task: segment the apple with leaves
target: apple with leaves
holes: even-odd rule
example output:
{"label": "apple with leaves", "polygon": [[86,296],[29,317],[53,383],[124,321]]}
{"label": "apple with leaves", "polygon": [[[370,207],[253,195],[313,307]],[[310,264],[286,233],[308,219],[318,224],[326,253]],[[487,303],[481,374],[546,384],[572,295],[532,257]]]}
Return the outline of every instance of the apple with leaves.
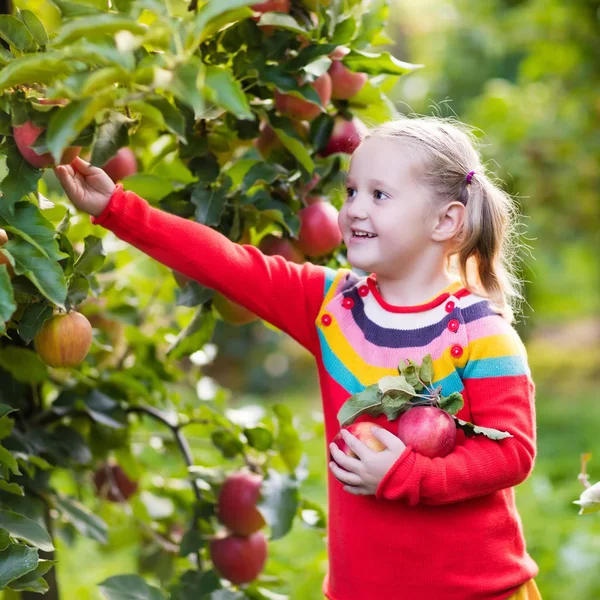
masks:
{"label": "apple with leaves", "polygon": [[135,154],[131,148],[127,147],[121,147],[113,157],[112,157],[101,167],[115,183],[129,176],[136,174],[138,170],[137,160]]}
{"label": "apple with leaves", "polygon": [[268,546],[266,538],[262,531],[258,531],[248,536],[238,536],[234,534],[219,538],[211,541],[209,548],[211,559],[215,568],[221,575],[232,583],[238,585],[248,583],[257,578],[264,568],[268,554]]}
{"label": "apple with leaves", "polygon": [[[289,94],[285,94],[276,90],[275,95],[275,106],[280,113],[291,118],[306,120],[313,120],[323,112],[323,108],[316,104],[305,99]],[[331,79],[328,73],[324,73],[310,84],[317,93],[323,106],[326,107],[331,98]]]}
{"label": "apple with leaves", "polygon": [[137,490],[138,486],[137,482],[130,479],[119,464],[113,463],[105,463],[97,469],[93,475],[93,480],[96,491],[99,496],[113,502],[123,502],[129,499]]}
{"label": "apple with leaves", "polygon": [[80,313],[73,310],[67,313],[58,313],[46,320],[34,339],[34,346],[43,362],[52,367],[61,368],[73,367],[79,365],[86,357],[92,344],[93,336],[92,326],[87,318]]}
{"label": "apple with leaves", "polygon": [[324,201],[316,201],[301,209],[298,213],[300,224],[298,235],[298,246],[305,255],[312,257],[319,257],[330,253],[342,243],[342,235],[338,223],[339,212],[331,203]]}
{"label": "apple with leaves", "polygon": [[329,56],[333,59],[328,72],[332,81],[332,99],[347,100],[356,95],[366,83],[368,77],[366,73],[354,72],[345,66],[340,60],[351,51],[347,48],[340,46]]}
{"label": "apple with leaves", "polygon": [[251,535],[265,526],[265,521],[257,506],[261,496],[262,476],[247,472],[239,472],[228,475],[220,490],[217,503],[217,515],[220,521],[233,533],[244,536]]}
{"label": "apple with leaves", "polygon": [[[385,444],[372,433],[373,428],[380,428],[380,426],[370,421],[362,421],[353,423],[343,428],[353,435],[369,448],[376,452],[380,452],[386,449]],[[352,457],[356,457],[356,455],[343,438],[339,431],[332,441],[347,455]]]}
{"label": "apple with leaves", "polygon": [[433,406],[414,406],[402,414],[398,420],[398,436],[406,446],[412,446],[417,453],[430,458],[443,457],[449,454],[455,447],[457,432],[455,421],[452,416],[440,408]]}

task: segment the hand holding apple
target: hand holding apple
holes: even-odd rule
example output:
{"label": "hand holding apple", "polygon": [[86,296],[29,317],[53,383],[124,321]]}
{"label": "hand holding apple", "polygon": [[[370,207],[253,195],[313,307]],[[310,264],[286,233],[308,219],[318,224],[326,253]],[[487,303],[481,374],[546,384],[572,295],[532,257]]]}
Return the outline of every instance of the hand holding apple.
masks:
{"label": "hand holding apple", "polygon": [[351,456],[342,451],[337,443],[331,442],[330,449],[332,460],[329,464],[330,470],[339,481],[345,484],[343,490],[355,495],[374,495],[385,474],[389,471],[405,450],[406,446],[401,440],[389,431],[369,423],[370,434],[382,444],[383,450],[374,450],[343,428],[340,433],[343,440],[356,457]]}
{"label": "hand holding apple", "polygon": [[71,164],[57,166],[53,169],[69,200],[80,210],[94,216],[99,216],[107,205],[116,187],[110,177],[101,169],[93,166],[79,157],[76,157]]}

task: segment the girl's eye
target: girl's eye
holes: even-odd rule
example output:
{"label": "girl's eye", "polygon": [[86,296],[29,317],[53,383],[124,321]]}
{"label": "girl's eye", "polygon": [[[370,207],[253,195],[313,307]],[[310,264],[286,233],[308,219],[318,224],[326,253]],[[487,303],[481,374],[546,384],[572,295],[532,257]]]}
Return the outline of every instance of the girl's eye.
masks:
{"label": "girl's eye", "polygon": [[381,200],[386,198],[384,197],[387,197],[385,193],[379,190],[374,190],[373,194],[375,198],[376,199]]}
{"label": "girl's eye", "polygon": [[346,191],[347,193],[347,198],[352,198],[353,196],[353,194],[356,190],[354,188],[348,187]]}

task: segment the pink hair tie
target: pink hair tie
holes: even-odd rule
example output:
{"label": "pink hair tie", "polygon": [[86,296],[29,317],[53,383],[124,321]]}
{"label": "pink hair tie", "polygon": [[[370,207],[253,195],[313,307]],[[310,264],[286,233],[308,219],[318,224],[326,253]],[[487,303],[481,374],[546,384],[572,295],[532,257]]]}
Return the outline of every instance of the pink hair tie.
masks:
{"label": "pink hair tie", "polygon": [[466,177],[466,181],[467,185],[469,185],[473,176],[475,173],[475,171],[470,171]]}

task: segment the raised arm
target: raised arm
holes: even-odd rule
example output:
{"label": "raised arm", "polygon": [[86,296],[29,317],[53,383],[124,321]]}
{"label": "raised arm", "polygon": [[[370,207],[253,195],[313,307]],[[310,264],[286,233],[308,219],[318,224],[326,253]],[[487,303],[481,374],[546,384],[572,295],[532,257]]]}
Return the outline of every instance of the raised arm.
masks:
{"label": "raised arm", "polygon": [[110,230],[118,237],[134,246],[163,264],[223,294],[287,333],[313,354],[317,351],[318,337],[314,323],[324,296],[326,269],[308,262],[301,264],[292,263],[280,256],[266,256],[257,247],[236,244],[220,233],[205,225],[182,218],[152,207],[142,198],[131,191],[124,191],[122,185],[118,184],[105,209],[96,217],[91,216],[91,221]]}
{"label": "raised arm", "polygon": [[[453,503],[488,494],[517,485],[527,478],[533,468],[536,451],[534,384],[530,375],[525,348],[514,329],[499,316],[487,317],[489,328],[484,337],[470,340],[468,348],[468,359],[462,373],[464,388],[463,393],[468,399],[473,421],[477,425],[510,432],[513,437],[495,441],[480,435],[468,438],[445,457],[431,459],[415,453],[409,445],[381,482],[376,493],[377,499],[402,500],[413,506],[419,503],[434,505]],[[466,330],[476,336],[474,323]]]}

